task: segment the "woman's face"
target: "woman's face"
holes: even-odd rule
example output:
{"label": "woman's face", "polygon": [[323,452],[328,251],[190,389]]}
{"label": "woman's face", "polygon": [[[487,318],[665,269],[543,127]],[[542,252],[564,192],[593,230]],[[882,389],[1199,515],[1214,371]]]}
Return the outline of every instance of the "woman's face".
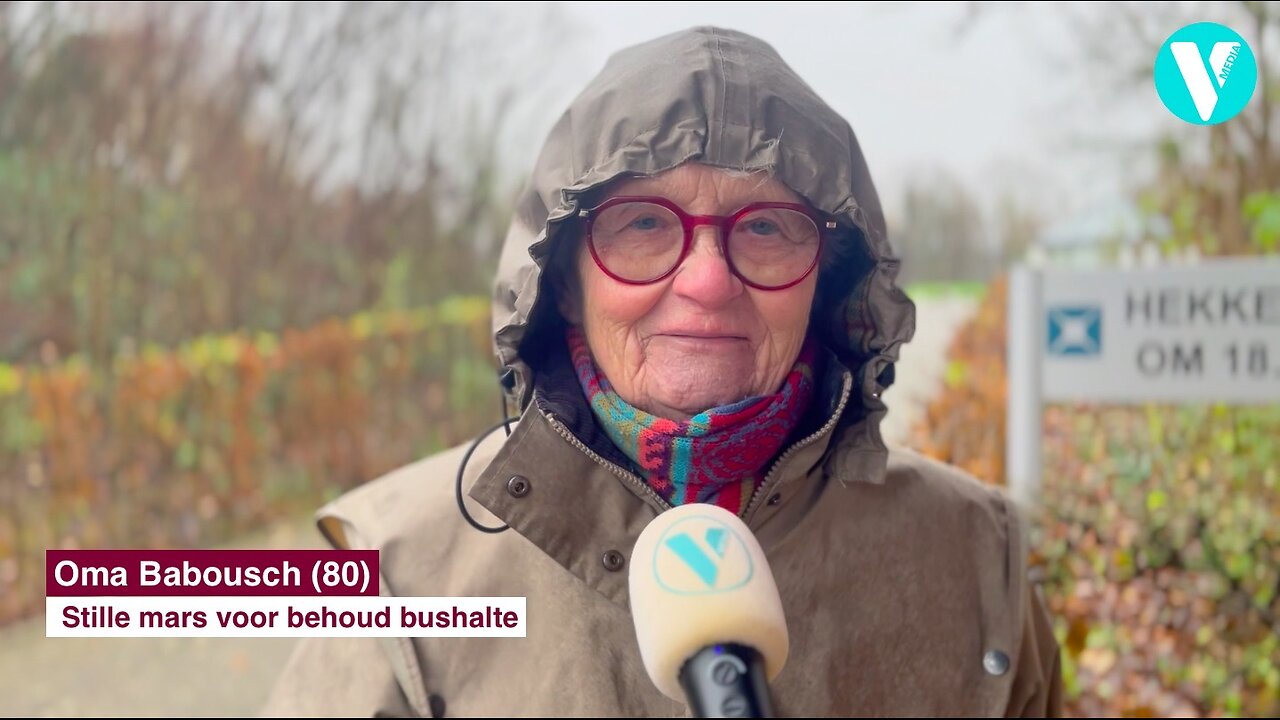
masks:
{"label": "woman's face", "polygon": [[[598,366],[624,401],[656,416],[682,420],[710,408],[777,391],[796,360],[806,333],[818,274],[816,270],[791,288],[769,291],[751,288],[732,273],[722,254],[718,228],[701,224],[695,231],[689,254],[670,276],[649,285],[629,285],[611,279],[596,265],[585,242],[579,243],[576,258],[578,286],[571,289],[562,310],[570,321],[581,326]],[[692,215],[727,215],[749,203],[766,201],[803,202],[789,188],[768,176],[732,174],[696,163],[687,163],[656,176],[626,179],[612,186],[608,196],[657,196],[669,199]]]}

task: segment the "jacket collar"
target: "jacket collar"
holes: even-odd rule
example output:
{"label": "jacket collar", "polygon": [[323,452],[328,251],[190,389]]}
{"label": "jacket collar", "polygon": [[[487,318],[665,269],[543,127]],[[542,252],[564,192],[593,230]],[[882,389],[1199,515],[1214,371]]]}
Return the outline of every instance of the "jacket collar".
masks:
{"label": "jacket collar", "polygon": [[[471,487],[468,495],[592,588],[620,605],[627,606],[627,563],[636,540],[650,521],[669,507],[642,479],[596,425],[575,378],[557,378],[552,368],[509,438]],[[867,417],[855,403],[856,377],[829,352],[815,410],[780,456],[745,511],[744,520],[767,549],[801,521],[827,486],[827,478],[835,474],[843,483],[849,480],[882,482],[887,453],[875,429],[880,417]]]}

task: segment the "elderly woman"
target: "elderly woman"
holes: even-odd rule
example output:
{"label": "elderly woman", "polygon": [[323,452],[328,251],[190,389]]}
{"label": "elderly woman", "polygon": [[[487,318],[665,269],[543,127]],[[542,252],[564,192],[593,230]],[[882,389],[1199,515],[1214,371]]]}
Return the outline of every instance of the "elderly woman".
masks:
{"label": "elderly woman", "polygon": [[655,690],[643,669],[628,605],[626,566],[637,536],[657,514],[682,503],[713,503],[739,515],[763,545],[779,588],[790,634],[790,657],[771,690],[778,715],[1046,715],[1060,709],[1058,649],[1044,610],[1025,574],[1027,543],[1016,509],[996,490],[912,453],[887,449],[878,431],[895,358],[914,330],[914,306],[894,283],[897,269],[867,166],[851,128],[763,42],[737,32],[698,27],[617,53],[564,114],[546,142],[506,240],[495,298],[495,340],[504,388],[521,413],[510,432],[415,463],[350,493],[320,511],[321,530],[336,547],[380,549],[384,589],[404,596],[526,596],[528,637],[304,640],[286,669],[266,712],[359,715],[683,715],[687,710]]}

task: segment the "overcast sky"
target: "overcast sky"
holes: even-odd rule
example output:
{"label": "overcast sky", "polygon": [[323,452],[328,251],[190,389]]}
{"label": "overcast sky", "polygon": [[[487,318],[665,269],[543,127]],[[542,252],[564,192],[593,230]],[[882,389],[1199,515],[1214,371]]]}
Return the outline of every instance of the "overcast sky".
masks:
{"label": "overcast sky", "polygon": [[1099,82],[1057,7],[987,4],[977,17],[966,23],[967,4],[801,3],[564,3],[565,47],[573,48],[570,62],[584,73],[554,90],[554,111],[539,121],[549,123],[614,50],[667,33],[705,23],[742,30],[765,39],[838,111],[848,119],[858,135],[892,221],[908,179],[941,171],[957,177],[988,208],[1005,192],[1040,209],[1048,220],[1061,220],[1110,200],[1143,167],[1120,153],[1121,148],[1150,143],[1158,129],[1174,123],[1149,84],[1135,89],[1117,103],[1114,83]]}

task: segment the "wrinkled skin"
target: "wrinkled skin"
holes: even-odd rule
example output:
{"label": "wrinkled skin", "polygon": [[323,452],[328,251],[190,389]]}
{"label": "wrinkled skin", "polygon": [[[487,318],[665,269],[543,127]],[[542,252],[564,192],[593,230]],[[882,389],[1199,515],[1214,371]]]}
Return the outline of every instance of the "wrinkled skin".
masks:
{"label": "wrinkled skin", "polygon": [[[761,290],[748,286],[732,273],[722,253],[717,229],[706,225],[697,227],[691,252],[671,276],[650,285],[630,285],[612,280],[596,265],[585,242],[579,242],[576,254],[576,274],[562,296],[561,313],[583,329],[598,367],[625,402],[659,417],[681,421],[710,408],[777,391],[796,360],[806,334],[818,273],[813,271],[800,284],[781,290]],[[691,214],[727,215],[753,201],[801,202],[800,198],[782,183],[766,176],[733,172],[689,162],[656,176],[622,179],[609,188],[608,196],[665,196]]]}

